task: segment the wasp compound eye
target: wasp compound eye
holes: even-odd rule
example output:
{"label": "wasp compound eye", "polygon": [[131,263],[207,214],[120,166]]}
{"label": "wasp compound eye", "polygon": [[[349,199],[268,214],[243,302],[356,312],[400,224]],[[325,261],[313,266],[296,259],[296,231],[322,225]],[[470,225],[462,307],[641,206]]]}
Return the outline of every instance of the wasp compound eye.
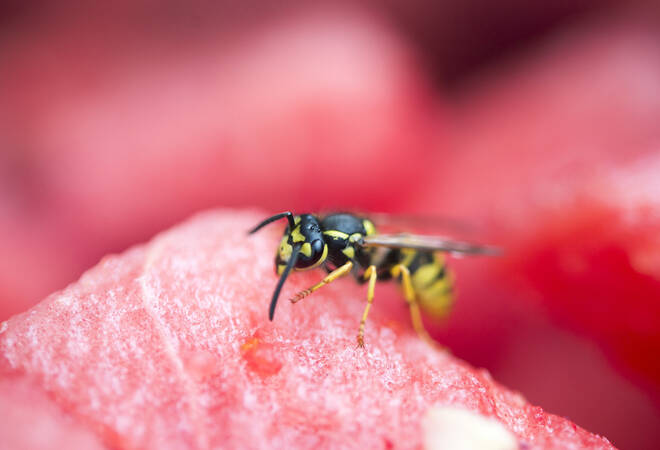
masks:
{"label": "wasp compound eye", "polygon": [[324,246],[324,242],[320,239],[318,239],[311,243],[312,253],[314,255],[321,255],[323,251]]}
{"label": "wasp compound eye", "polygon": [[306,269],[310,269],[316,267],[325,261],[328,251],[327,246],[322,239],[317,239],[311,242],[307,242],[302,245],[299,258],[295,267],[297,270]]}

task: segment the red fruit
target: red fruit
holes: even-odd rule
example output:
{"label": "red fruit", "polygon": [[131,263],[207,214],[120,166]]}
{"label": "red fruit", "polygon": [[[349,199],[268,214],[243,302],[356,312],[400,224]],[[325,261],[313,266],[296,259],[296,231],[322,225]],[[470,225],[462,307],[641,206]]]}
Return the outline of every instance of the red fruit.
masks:
{"label": "red fruit", "polygon": [[[365,289],[347,279],[334,283],[295,305],[282,300],[273,322],[267,321],[267,307],[276,279],[272,263],[280,232],[272,228],[249,238],[244,232],[261,219],[263,214],[224,211],[204,214],[120,256],[109,256],[70,287],[1,325],[0,343],[0,384],[17,377],[34,379],[60,409],[56,420],[71,420],[76,427],[93,431],[109,447],[134,448],[309,448],[385,448],[420,448],[423,418],[434,404],[459,406],[499,422],[529,448],[613,448],[606,439],[588,433],[567,420],[546,413],[494,382],[486,371],[473,368],[449,355],[426,346],[412,331],[407,318],[393,315],[399,302],[380,286],[366,330],[366,349],[356,348],[357,327],[364,304]],[[319,271],[293,274],[283,291],[283,300],[319,278]]]}
{"label": "red fruit", "polygon": [[559,209],[549,208],[540,219],[542,226],[521,235],[520,240],[511,245],[511,261],[507,270],[515,270],[524,278],[527,285],[543,296],[549,310],[562,321],[595,337],[606,349],[655,385],[656,393],[660,386],[660,362],[657,357],[660,352],[660,241],[657,233],[660,228],[660,187],[657,182],[657,175],[660,171],[660,155],[653,158],[646,158],[623,169],[588,180],[565,201]]}
{"label": "red fruit", "polygon": [[[491,369],[497,378],[522,391],[537,402],[607,435],[621,447],[656,449],[660,419],[658,405],[660,334],[658,243],[660,208],[658,187],[660,127],[660,42],[657,25],[627,17],[596,22],[569,31],[501,70],[483,75],[460,100],[452,153],[438,156],[436,181],[418,201],[418,210],[453,216],[482,225],[475,238],[503,245],[505,256],[497,259],[456,261],[458,301],[445,329],[434,331],[464,359]],[[609,408],[615,397],[621,408]],[[603,349],[613,368],[601,354]]]}
{"label": "red fruit", "polygon": [[[444,165],[451,170],[441,177],[444,190],[456,193],[441,204],[449,210],[488,221],[491,238],[505,245],[509,258],[502,270],[502,264],[492,265],[498,279],[511,282],[512,292],[531,288],[548,309],[578,330],[588,332],[625,359],[657,385],[660,381],[657,355],[660,350],[660,311],[657,300],[660,289],[660,267],[653,255],[658,251],[657,236],[660,192],[656,180],[660,164],[658,157],[660,98],[657,82],[660,77],[660,48],[657,29],[640,27],[638,22],[627,21],[585,31],[578,41],[555,46],[539,65],[513,76],[516,86],[506,81],[470,105],[458,133],[462,152]],[[516,93],[513,104],[504,96]],[[607,32],[607,43],[600,38]]]}

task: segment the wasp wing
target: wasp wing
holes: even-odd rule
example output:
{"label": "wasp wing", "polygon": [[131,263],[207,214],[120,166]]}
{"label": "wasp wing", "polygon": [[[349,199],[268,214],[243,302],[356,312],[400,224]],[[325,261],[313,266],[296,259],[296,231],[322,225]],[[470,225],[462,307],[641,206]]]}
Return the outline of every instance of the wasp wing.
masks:
{"label": "wasp wing", "polygon": [[365,236],[363,239],[362,245],[366,247],[381,247],[422,250],[425,251],[441,251],[459,254],[490,255],[500,255],[501,251],[495,247],[453,240],[444,237],[423,235],[399,234],[377,234],[379,235]]}

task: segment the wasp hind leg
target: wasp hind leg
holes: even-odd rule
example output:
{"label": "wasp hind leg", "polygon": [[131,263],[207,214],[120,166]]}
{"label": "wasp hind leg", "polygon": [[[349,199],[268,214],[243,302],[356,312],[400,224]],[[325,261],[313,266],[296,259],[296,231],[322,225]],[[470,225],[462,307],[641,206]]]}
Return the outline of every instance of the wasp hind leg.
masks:
{"label": "wasp hind leg", "polygon": [[364,335],[366,320],[370,309],[373,302],[374,296],[375,286],[377,278],[377,271],[375,265],[371,265],[365,270],[363,277],[364,280],[368,280],[367,303],[362,316],[360,323],[359,331],[357,337],[358,347],[364,347]]}
{"label": "wasp hind leg", "polygon": [[303,299],[309,295],[313,292],[335,280],[340,277],[345,275],[351,271],[353,264],[350,260],[343,265],[337,268],[330,273],[318,283],[314,285],[309,288],[299,292],[293,297],[289,300],[293,303],[295,303]]}
{"label": "wasp hind leg", "polygon": [[390,271],[392,277],[397,278],[401,277],[401,282],[405,298],[410,310],[411,320],[414,329],[420,338],[434,348],[443,349],[445,348],[430,336],[424,326],[419,306],[412,283],[409,269],[405,266],[401,264],[396,264]]}

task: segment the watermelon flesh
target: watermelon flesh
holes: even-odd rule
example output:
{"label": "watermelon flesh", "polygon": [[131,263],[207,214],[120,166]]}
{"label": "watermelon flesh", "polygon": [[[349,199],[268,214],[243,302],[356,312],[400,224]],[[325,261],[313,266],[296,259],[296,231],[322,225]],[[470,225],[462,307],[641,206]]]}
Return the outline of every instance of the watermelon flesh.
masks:
{"label": "watermelon flesh", "polygon": [[541,49],[512,64],[475,81],[457,102],[453,153],[438,155],[436,182],[416,200],[418,210],[465,218],[482,225],[477,239],[486,239],[505,248],[505,256],[496,260],[456,261],[458,301],[449,322],[433,327],[433,332],[466,361],[489,368],[499,381],[521,390],[530,400],[551,410],[562,411],[587,428],[603,432],[623,448],[656,449],[660,440],[660,370],[658,355],[660,351],[660,265],[658,261],[659,174],[660,102],[660,42],[657,24],[638,16],[617,16],[584,23],[546,42]]}
{"label": "watermelon flesh", "polygon": [[[638,212],[658,210],[653,172],[660,168],[657,158],[659,100],[657,85],[659,77],[657,27],[622,16],[590,26],[585,24],[494,73],[486,73],[466,90],[453,117],[458,123],[455,143],[446,147],[446,99],[429,94],[407,47],[388,29],[368,16],[347,12],[336,15],[301,15],[274,25],[265,22],[244,34],[220,33],[232,44],[195,35],[175,45],[154,38],[151,30],[125,33],[114,17],[96,20],[81,32],[69,16],[3,41],[1,54],[9,71],[1,71],[3,138],[0,175],[0,320],[24,310],[46,294],[72,280],[105,253],[140,241],[197,209],[214,204],[318,210],[332,205],[390,210],[418,207],[419,212],[454,216],[470,222],[486,218],[500,227],[491,238],[505,245],[508,259],[452,261],[458,276],[458,303],[448,322],[432,327],[432,332],[462,358],[492,370],[497,379],[524,392],[532,402],[561,413],[629,448],[655,448],[658,437],[658,337],[656,240],[657,220]],[[6,401],[4,411],[27,411],[21,404],[45,405],[33,419],[53,417],[53,428],[66,429],[69,422],[37,380],[31,378]],[[602,359],[598,365],[583,350],[594,345],[548,324],[549,318],[594,340],[625,373],[633,375],[648,391],[637,390]],[[390,286],[378,286],[378,306],[407,324],[406,308]],[[362,164],[347,164],[339,181],[336,171],[323,171],[331,158],[348,159],[358,146]],[[441,119],[429,125],[427,103],[440,103]],[[335,70],[319,73],[313,68],[317,53]],[[305,153],[304,148],[326,149],[321,157]],[[647,188],[648,197],[620,195]],[[437,126],[440,146],[427,136]],[[602,223],[615,223],[612,233],[598,229]],[[8,426],[7,435],[18,435],[19,426]],[[360,304],[362,290],[349,296]],[[590,237],[590,247],[578,245]]]}
{"label": "watermelon flesh", "polygon": [[476,86],[458,103],[455,136],[455,153],[438,158],[436,181],[427,191],[433,194],[419,197],[417,209],[472,219],[485,225],[483,234],[507,248],[507,260],[494,262],[483,273],[489,273],[491,283],[503,287],[508,303],[540,304],[556,321],[595,339],[616,363],[634,371],[637,378],[651,389],[656,400],[660,391],[660,302],[660,260],[657,256],[660,202],[660,190],[658,185],[660,124],[655,118],[660,114],[660,34],[657,27],[641,17],[597,21],[549,44],[545,52]]}
{"label": "watermelon flesh", "polygon": [[[436,351],[416,337],[407,318],[396,313],[400,300],[395,290],[378,284],[377,297],[366,327],[366,349],[357,348],[355,339],[365,296],[364,287],[343,278],[295,305],[282,300],[272,323],[267,320],[267,307],[276,279],[272,263],[280,232],[273,227],[249,238],[245,232],[266,213],[223,210],[202,214],[144,244],[117,256],[108,256],[75,283],[22,314],[3,322],[0,328],[0,388],[6,389],[9,382],[23,386],[26,398],[37,398],[46,404],[43,420],[61,440],[67,435],[112,448],[421,448],[424,422],[432,408],[440,406],[459,407],[500,424],[522,448],[614,448],[608,441],[526,402],[522,396],[497,384],[485,370],[473,368],[444,351]],[[283,300],[319,279],[320,271],[294,273],[283,289]],[[22,445],[30,436],[12,433],[12,446]],[[5,405],[13,400],[0,395],[0,405]],[[10,431],[7,423],[3,421],[1,436]],[[68,429],[51,426],[62,421]]]}

